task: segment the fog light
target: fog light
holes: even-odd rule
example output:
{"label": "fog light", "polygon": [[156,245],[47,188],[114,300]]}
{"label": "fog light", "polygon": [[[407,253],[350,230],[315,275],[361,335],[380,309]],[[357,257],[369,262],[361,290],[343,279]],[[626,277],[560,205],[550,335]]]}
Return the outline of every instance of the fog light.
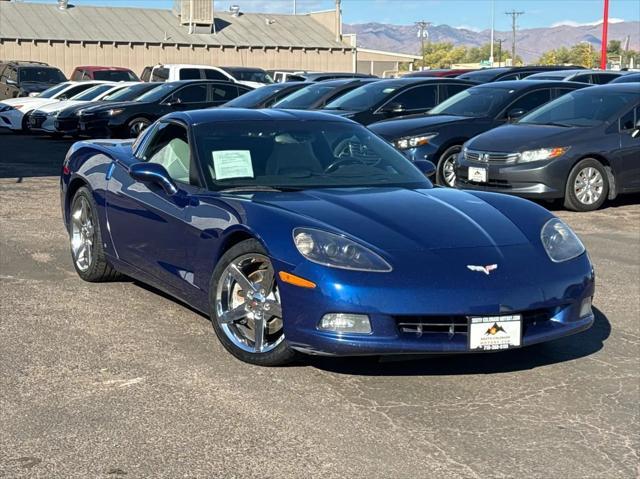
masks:
{"label": "fog light", "polygon": [[593,314],[592,307],[592,297],[588,297],[583,299],[580,308],[580,312],[579,317],[582,318],[589,316]]}
{"label": "fog light", "polygon": [[318,325],[318,329],[326,331],[330,331],[340,333],[348,333],[367,334],[371,333],[371,327],[368,315],[340,313],[325,314]]}

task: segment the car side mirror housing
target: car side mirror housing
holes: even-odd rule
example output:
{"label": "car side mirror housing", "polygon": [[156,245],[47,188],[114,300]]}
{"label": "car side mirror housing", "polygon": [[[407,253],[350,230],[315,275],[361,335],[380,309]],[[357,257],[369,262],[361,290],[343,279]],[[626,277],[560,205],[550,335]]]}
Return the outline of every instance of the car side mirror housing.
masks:
{"label": "car side mirror housing", "polygon": [[170,98],[164,103],[168,106],[175,106],[180,104],[183,102],[178,98]]}
{"label": "car side mirror housing", "polygon": [[387,115],[399,114],[400,113],[404,112],[405,110],[404,106],[400,103],[396,102],[390,102],[382,108],[381,112]]}
{"label": "car side mirror housing", "polygon": [[425,160],[416,160],[412,163],[427,177],[430,178],[434,176],[436,169],[435,165],[431,161]]}
{"label": "car side mirror housing", "polygon": [[6,79],[6,84],[9,85],[16,86],[18,84],[17,81],[10,79]]}
{"label": "car side mirror housing", "polygon": [[509,121],[514,121],[519,119],[525,115],[526,114],[526,110],[519,108],[510,109],[507,115]]}
{"label": "car side mirror housing", "polygon": [[38,92],[32,92],[27,96],[32,97],[38,97],[40,93]]}
{"label": "car side mirror housing", "polygon": [[139,162],[130,166],[129,173],[130,176],[137,181],[147,184],[154,184],[159,186],[170,196],[174,195],[178,192],[178,188],[174,181],[170,176],[166,169],[161,165],[157,163]]}

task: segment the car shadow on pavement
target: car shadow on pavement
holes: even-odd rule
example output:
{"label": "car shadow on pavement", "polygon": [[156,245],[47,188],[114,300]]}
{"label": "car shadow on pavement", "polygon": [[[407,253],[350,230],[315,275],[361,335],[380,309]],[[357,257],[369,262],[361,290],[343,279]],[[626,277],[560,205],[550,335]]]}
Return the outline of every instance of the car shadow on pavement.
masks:
{"label": "car shadow on pavement", "polygon": [[549,342],[518,349],[496,353],[465,354],[457,355],[420,355],[383,357],[337,358],[314,356],[302,360],[300,365],[307,365],[330,372],[341,374],[369,376],[415,376],[419,375],[430,376],[504,373],[525,370],[573,360],[591,355],[602,349],[611,331],[611,324],[605,315],[594,307],[595,321],[591,329],[575,335]]}
{"label": "car shadow on pavement", "polygon": [[75,141],[71,139],[54,139],[41,135],[17,134],[5,131],[0,131],[0,150],[2,158],[0,162],[0,178],[16,178],[16,182],[21,183],[25,178],[34,177],[59,176],[66,153]]}

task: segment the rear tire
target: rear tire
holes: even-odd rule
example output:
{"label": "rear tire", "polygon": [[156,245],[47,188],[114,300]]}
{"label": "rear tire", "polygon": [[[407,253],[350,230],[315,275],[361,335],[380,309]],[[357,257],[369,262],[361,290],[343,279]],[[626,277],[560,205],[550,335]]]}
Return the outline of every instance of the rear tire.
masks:
{"label": "rear tire", "polygon": [[460,145],[454,145],[445,150],[438,160],[437,168],[436,183],[439,185],[447,187],[455,187],[455,182],[456,178],[454,166],[455,165],[455,161],[462,148]]}
{"label": "rear tire", "polygon": [[32,112],[33,111],[26,112],[23,116],[21,123],[21,130],[16,131],[17,133],[26,134],[30,133],[29,121],[29,117]]}
{"label": "rear tire", "polygon": [[574,166],[569,175],[566,186],[564,204],[567,209],[579,212],[584,212],[596,210],[602,206],[606,200],[609,192],[609,184],[606,170],[600,162],[592,158],[587,158],[580,161]]}
{"label": "rear tire", "polygon": [[119,279],[121,275],[111,266],[104,253],[100,225],[97,215],[97,206],[90,190],[86,187],[81,187],[75,194],[71,204],[69,229],[71,251],[74,267],[79,276],[84,280],[90,282],[107,282]]}
{"label": "rear tire", "polygon": [[298,353],[289,347],[284,336],[284,326],[277,283],[275,279],[275,272],[267,253],[259,242],[252,238],[241,242],[229,249],[220,259],[214,271],[211,283],[210,295],[211,321],[217,337],[227,351],[240,360],[252,364],[263,366],[283,366],[293,361]]}

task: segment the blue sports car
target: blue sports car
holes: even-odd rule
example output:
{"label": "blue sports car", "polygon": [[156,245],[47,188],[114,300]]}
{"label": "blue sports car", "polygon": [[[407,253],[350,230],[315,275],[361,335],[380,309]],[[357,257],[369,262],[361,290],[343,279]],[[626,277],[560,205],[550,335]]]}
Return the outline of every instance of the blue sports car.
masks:
{"label": "blue sports car", "polygon": [[594,271],[582,243],[566,224],[535,203],[505,195],[434,188],[426,176],[434,172],[431,162],[412,162],[366,128],[339,116],[307,111],[221,109],[173,113],[155,122],[134,141],[93,140],[75,143],[65,159],[61,180],[61,201],[75,268],[84,281],[108,281],[124,275],[146,282],[210,315],[215,332],[226,349],[241,360],[260,365],[280,365],[292,360],[297,352],[326,355],[373,355],[415,353],[460,353],[507,350],[566,336],[589,328],[593,322]]}

